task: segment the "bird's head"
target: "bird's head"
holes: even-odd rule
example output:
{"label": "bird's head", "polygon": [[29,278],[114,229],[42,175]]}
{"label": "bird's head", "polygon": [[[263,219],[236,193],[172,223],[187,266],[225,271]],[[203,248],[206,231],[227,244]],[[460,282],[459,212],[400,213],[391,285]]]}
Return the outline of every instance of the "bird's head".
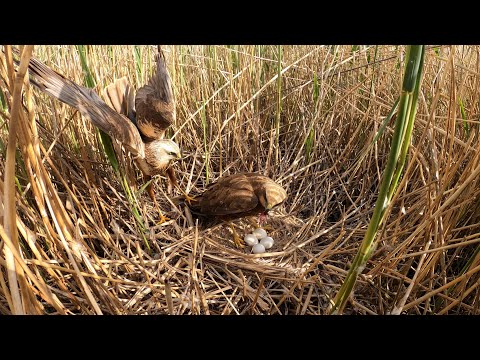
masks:
{"label": "bird's head", "polygon": [[174,141],[167,139],[162,139],[160,140],[155,140],[147,144],[145,153],[146,157],[145,159],[149,165],[159,170],[163,169],[164,170],[170,166],[172,162],[181,159],[182,155],[179,147]]}
{"label": "bird's head", "polygon": [[268,212],[282,203],[286,199],[287,195],[286,191],[278,184],[272,181],[265,184],[264,188],[264,192],[259,196],[259,200],[261,204],[265,209],[265,214],[268,214]]}
{"label": "bird's head", "polygon": [[182,158],[182,154],[178,144],[171,140],[163,140],[160,144],[159,151],[163,154],[161,155],[171,160],[178,160]]}

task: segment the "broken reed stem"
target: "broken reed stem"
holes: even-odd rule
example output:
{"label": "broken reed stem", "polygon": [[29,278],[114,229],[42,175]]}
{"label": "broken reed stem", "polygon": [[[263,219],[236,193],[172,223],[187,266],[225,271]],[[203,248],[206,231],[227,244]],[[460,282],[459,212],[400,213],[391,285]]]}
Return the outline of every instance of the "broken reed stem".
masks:
{"label": "broken reed stem", "polygon": [[[22,100],[22,92],[24,80],[33,49],[33,45],[28,45],[23,48],[21,56],[20,63],[14,82],[13,101],[11,115],[11,120],[9,124],[9,129],[4,180],[5,213],[4,220],[4,226],[6,234],[11,240],[13,246],[18,250],[20,249],[18,239],[18,235],[16,225],[16,216],[15,195],[16,191],[15,184],[15,165],[16,161],[15,157],[18,126],[20,119],[20,112]],[[8,280],[12,303],[9,304],[12,314],[25,314],[25,309],[19,289],[18,284],[18,264],[15,263],[13,251],[9,246],[5,246],[4,249],[7,266]],[[11,47],[7,46],[7,51],[11,58]]]}

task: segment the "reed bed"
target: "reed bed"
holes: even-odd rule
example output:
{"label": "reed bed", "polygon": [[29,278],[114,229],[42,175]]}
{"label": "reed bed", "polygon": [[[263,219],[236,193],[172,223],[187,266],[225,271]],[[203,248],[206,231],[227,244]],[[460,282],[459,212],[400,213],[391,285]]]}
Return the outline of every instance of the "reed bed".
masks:
{"label": "reed bed", "polygon": [[[75,110],[45,95],[21,79],[21,67],[14,66],[8,51],[0,53],[0,314],[327,314],[363,239],[372,215],[391,145],[395,116],[385,123],[402,91],[405,46],[206,46],[163,46],[177,102],[177,119],[169,134],[180,146],[185,158],[175,166],[180,186],[195,195],[222,175],[248,171],[260,172],[278,181],[288,192],[286,203],[269,218],[275,244],[265,255],[234,248],[229,227],[223,224],[206,229],[189,223],[184,210],[173,201],[161,176],[154,180],[159,206],[172,220],[158,225],[157,214],[144,188],[141,174],[120,144],[113,142],[120,171],[115,169],[105,151],[100,133]],[[480,216],[478,175],[480,171],[479,108],[479,46],[427,46],[415,122],[405,167],[385,219],[380,225],[376,240],[378,245],[359,277],[342,313],[347,314],[479,314]],[[34,46],[32,54],[73,81],[100,91],[115,79],[126,75],[136,89],[146,83],[154,64],[155,46]],[[246,220],[234,222],[240,235],[252,230]],[[16,146],[8,146],[17,134]]]}

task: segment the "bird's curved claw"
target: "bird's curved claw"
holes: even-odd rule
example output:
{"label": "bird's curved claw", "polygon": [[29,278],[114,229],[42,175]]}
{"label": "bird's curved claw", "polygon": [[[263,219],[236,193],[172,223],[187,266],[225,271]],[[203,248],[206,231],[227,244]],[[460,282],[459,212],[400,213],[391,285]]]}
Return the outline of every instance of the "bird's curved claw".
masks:
{"label": "bird's curved claw", "polygon": [[236,247],[240,249],[242,249],[245,247],[245,243],[243,239],[238,235],[232,223],[229,223],[229,226],[232,231],[233,235],[233,241]]}
{"label": "bird's curved claw", "polygon": [[260,222],[262,221],[258,221],[253,219],[247,219],[247,221],[254,229],[258,228],[262,228],[267,231],[273,231],[274,229],[271,225],[263,223]]}
{"label": "bird's curved claw", "polygon": [[236,232],[234,232],[233,236],[233,240],[236,247],[240,249],[243,249],[245,246],[244,240],[240,238]]}
{"label": "bird's curved claw", "polygon": [[184,198],[186,202],[187,202],[189,206],[190,204],[191,206],[192,202],[198,202],[198,200],[194,197],[189,196],[188,194],[184,193]]}
{"label": "bird's curved claw", "polygon": [[262,225],[264,226],[259,226],[262,228],[267,231],[273,231],[274,229],[271,225],[267,224]]}
{"label": "bird's curved claw", "polygon": [[159,216],[159,220],[157,222],[158,226],[159,225],[171,220],[171,219],[160,213]]}

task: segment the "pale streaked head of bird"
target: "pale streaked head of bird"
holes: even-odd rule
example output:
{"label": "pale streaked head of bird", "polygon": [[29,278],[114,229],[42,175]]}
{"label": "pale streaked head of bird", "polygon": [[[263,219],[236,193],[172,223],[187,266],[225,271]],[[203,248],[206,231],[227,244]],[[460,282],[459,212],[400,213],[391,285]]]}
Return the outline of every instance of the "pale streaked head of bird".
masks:
{"label": "pale streaked head of bird", "polygon": [[166,140],[164,141],[163,142],[163,146],[161,147],[163,150],[166,156],[170,158],[172,160],[178,160],[182,158],[182,154],[178,144],[171,140]]}
{"label": "pale streaked head of bird", "polygon": [[155,140],[151,142],[146,144],[146,161],[152,166],[159,168],[166,168],[174,161],[181,159],[182,157],[181,151],[179,147],[174,141],[166,139],[162,139],[160,140]]}
{"label": "pale streaked head of bird", "polygon": [[287,196],[286,191],[279,185],[275,183],[269,183],[265,189],[265,193],[260,196],[259,199],[260,202],[265,209],[266,215],[269,211],[283,203]]}

